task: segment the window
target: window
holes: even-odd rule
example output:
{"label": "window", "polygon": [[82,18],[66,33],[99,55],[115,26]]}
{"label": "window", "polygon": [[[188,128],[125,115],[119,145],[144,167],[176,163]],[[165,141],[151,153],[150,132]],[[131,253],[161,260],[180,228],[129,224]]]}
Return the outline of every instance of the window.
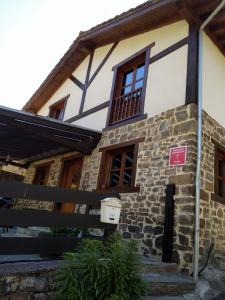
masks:
{"label": "window", "polygon": [[47,185],[48,177],[50,168],[50,164],[46,164],[48,165],[43,165],[36,168],[35,175],[34,174],[33,184],[46,185]]}
{"label": "window", "polygon": [[108,190],[122,192],[138,192],[139,188],[135,186],[135,180],[137,159],[138,147],[139,142],[143,141],[143,139],[129,142],[118,145],[115,145],[100,149],[103,153],[102,154],[102,159],[100,169],[98,184],[98,190]]}
{"label": "window", "polygon": [[65,97],[52,105],[49,108],[49,117],[52,118],[57,119],[55,120],[63,121],[64,114],[67,100],[68,98],[68,96]]}
{"label": "window", "polygon": [[150,56],[150,49],[153,44],[147,47],[131,57],[117,65],[112,69],[115,71],[114,76],[114,81],[112,89],[110,104],[110,108],[108,117],[107,126],[111,126],[115,127],[118,123],[134,119],[143,115],[144,107],[144,101],[146,86],[148,71],[149,62]]}
{"label": "window", "polygon": [[221,149],[217,148],[216,147],[215,164],[215,193],[217,196],[225,198],[225,154]]}

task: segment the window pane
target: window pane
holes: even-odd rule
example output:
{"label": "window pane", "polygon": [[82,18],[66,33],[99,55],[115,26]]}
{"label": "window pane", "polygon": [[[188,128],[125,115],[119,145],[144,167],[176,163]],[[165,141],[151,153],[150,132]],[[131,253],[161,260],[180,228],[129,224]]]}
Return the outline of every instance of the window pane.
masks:
{"label": "window pane", "polygon": [[134,166],[133,165],[133,152],[128,152],[127,154],[126,152],[125,163],[125,168],[130,167]]}
{"label": "window pane", "polygon": [[130,70],[126,72],[123,74],[123,86],[125,86],[131,84],[133,76],[133,70]]}
{"label": "window pane", "polygon": [[140,64],[137,68],[136,75],[136,80],[143,78],[144,76],[145,69],[145,65],[143,63],[141,66]]}
{"label": "window pane", "polygon": [[135,89],[141,88],[143,85],[143,80],[141,80],[135,83]]}
{"label": "window pane", "polygon": [[112,159],[112,162],[111,169],[116,169],[121,168],[122,156],[122,154],[115,154]]}
{"label": "window pane", "polygon": [[224,194],[224,181],[220,180],[218,180],[218,192],[219,196],[222,196],[223,198]]}
{"label": "window pane", "polygon": [[132,169],[128,169],[130,170],[124,170],[123,185],[125,186],[129,186],[131,185],[132,173]]}
{"label": "window pane", "polygon": [[120,171],[113,171],[115,172],[111,172],[110,177],[109,187],[114,187],[118,185],[119,183],[120,175]]}
{"label": "window pane", "polygon": [[124,88],[123,88],[121,92],[121,95],[125,95],[131,92],[131,86],[129,86]]}
{"label": "window pane", "polygon": [[218,172],[219,176],[224,177],[224,162],[222,160],[218,160]]}

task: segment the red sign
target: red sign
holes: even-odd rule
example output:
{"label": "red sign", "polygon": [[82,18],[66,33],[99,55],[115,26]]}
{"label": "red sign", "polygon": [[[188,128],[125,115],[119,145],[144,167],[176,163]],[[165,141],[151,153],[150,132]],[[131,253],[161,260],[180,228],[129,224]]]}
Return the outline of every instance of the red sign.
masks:
{"label": "red sign", "polygon": [[169,162],[169,166],[173,166],[184,165],[186,164],[187,146],[181,146],[183,147],[178,147],[172,148],[170,149]]}

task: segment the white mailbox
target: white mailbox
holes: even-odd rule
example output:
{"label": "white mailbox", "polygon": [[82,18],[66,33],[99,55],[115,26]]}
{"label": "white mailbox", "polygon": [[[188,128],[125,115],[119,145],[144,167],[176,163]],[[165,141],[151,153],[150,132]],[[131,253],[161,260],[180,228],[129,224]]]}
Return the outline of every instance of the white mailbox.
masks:
{"label": "white mailbox", "polygon": [[119,222],[120,214],[122,206],[120,200],[116,198],[106,198],[102,200],[101,201],[101,207],[100,214],[101,212],[100,221],[104,223],[118,224]]}

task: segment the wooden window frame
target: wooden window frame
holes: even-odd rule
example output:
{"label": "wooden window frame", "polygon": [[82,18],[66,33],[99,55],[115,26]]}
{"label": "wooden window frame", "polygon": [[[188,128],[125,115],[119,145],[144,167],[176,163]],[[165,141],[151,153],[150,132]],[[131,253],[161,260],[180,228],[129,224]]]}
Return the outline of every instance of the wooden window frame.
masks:
{"label": "wooden window frame", "polygon": [[39,168],[47,167],[47,169],[43,185],[46,186],[48,182],[49,176],[51,165],[53,161],[48,162],[37,165],[35,165],[35,172],[33,177],[32,184],[38,184],[36,183],[35,182],[37,176],[37,172]]}
{"label": "wooden window frame", "polygon": [[[67,95],[56,102],[49,106],[49,112],[48,117],[54,119],[58,121],[63,121],[66,108],[67,102],[68,99],[70,95]],[[62,113],[60,118],[58,119],[57,119],[53,117],[51,117],[51,113],[55,108],[56,107],[60,105],[62,102],[63,104]]]}
{"label": "wooden window frame", "polygon": [[[114,145],[107,146],[99,149],[100,152],[102,152],[102,156],[100,166],[97,187],[97,192],[109,192],[130,193],[138,192],[140,191],[140,187],[135,185],[137,166],[138,153],[139,143],[144,142],[145,138],[141,138],[134,140]],[[132,173],[131,186],[129,187],[121,186],[109,188],[106,187],[109,181],[110,177],[112,159],[112,155],[118,152],[118,153],[122,153],[125,151],[129,150],[129,148],[134,149],[134,157],[132,169]],[[121,174],[123,174],[125,168],[123,168],[124,166],[124,161],[123,163],[123,167],[121,167],[122,171],[121,170]],[[101,187],[105,185],[104,189]]]}
{"label": "wooden window frame", "polygon": [[[133,55],[129,57],[113,67],[112,69],[114,72],[113,80],[110,97],[109,108],[107,117],[106,128],[103,130],[108,130],[114,128],[119,127],[123,125],[138,121],[147,117],[147,115],[144,115],[144,105],[146,90],[148,74],[149,67],[150,61],[150,55],[151,49],[155,44],[156,43],[151,43],[151,44],[137,52]],[[133,116],[126,118],[128,119],[123,120],[111,125],[110,122],[113,102],[115,95],[117,91],[118,81],[122,74],[124,74],[124,68],[129,62],[134,63],[136,59],[139,59],[142,55],[144,58],[145,71],[143,80],[143,84],[142,91],[140,99],[140,108],[139,115],[132,117]]]}
{"label": "wooden window frame", "polygon": [[[215,149],[214,162],[214,194],[212,194],[212,199],[224,205],[225,205],[225,175],[223,178],[219,176],[218,171],[218,163],[219,159],[223,160],[225,163],[225,148],[224,148],[215,141],[214,142],[213,140]],[[224,195],[223,196],[219,195],[218,181],[220,180],[224,181],[224,192],[223,190]],[[224,171],[225,173],[225,168]]]}

